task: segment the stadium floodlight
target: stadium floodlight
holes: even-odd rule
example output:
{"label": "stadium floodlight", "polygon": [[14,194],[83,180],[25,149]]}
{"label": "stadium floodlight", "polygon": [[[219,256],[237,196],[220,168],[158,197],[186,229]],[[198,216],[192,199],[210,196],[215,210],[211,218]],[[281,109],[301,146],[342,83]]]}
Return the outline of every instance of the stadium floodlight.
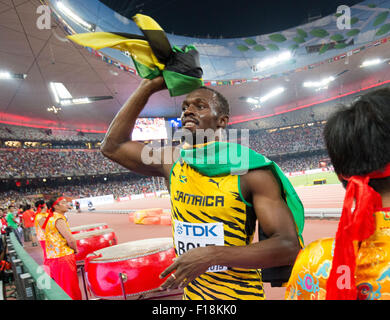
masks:
{"label": "stadium floodlight", "polygon": [[286,88],[280,87],[277,88],[271,91],[267,94],[261,97],[257,97],[251,98],[253,97],[248,97],[246,100],[246,102],[252,105],[251,108],[251,110],[257,109],[262,107],[262,103],[263,103],[276,96],[284,92]]}
{"label": "stadium floodlight", "polygon": [[72,103],[75,104],[85,104],[93,102],[87,97],[83,97],[85,98],[78,98],[72,99]]}
{"label": "stadium floodlight", "polygon": [[62,106],[66,106],[78,104],[85,104],[93,102],[87,97],[84,98],[80,98],[64,99],[59,102]]}
{"label": "stadium floodlight", "polygon": [[259,100],[252,98],[248,97],[246,101],[251,104],[258,104],[259,102]]}
{"label": "stadium floodlight", "polygon": [[285,91],[285,88],[281,87],[278,87],[270,92],[259,99],[259,102],[262,103],[282,93]]}
{"label": "stadium floodlight", "polygon": [[311,81],[305,82],[303,83],[303,87],[310,88],[327,88],[329,84],[330,83],[334,81],[335,81],[336,78],[332,76],[323,79],[319,81]]}
{"label": "stadium floodlight", "polygon": [[0,79],[3,80],[18,79],[22,79],[22,80],[26,78],[28,76],[25,74],[13,74],[9,72],[5,71],[0,71]]}
{"label": "stadium floodlight", "polygon": [[8,72],[0,72],[0,79],[11,79],[12,77],[10,73]]}
{"label": "stadium floodlight", "polygon": [[271,58],[267,58],[261,61],[256,65],[257,69],[257,71],[261,71],[275,66],[279,64],[287,61],[291,59],[292,57],[292,53],[289,51],[285,51],[276,56]]}
{"label": "stadium floodlight", "polygon": [[55,82],[50,82],[49,86],[54,96],[55,101],[59,104],[61,100],[69,99],[71,99],[73,98],[69,91],[66,88],[63,83]]}
{"label": "stadium floodlight", "polygon": [[59,1],[57,4],[58,9],[69,18],[79,25],[90,31],[94,32],[96,26],[87,22],[80,17],[76,14],[69,8],[66,5]]}
{"label": "stadium floodlight", "polygon": [[382,59],[376,58],[378,59],[366,60],[360,65],[361,68],[368,67],[375,65],[381,64],[383,61]]}

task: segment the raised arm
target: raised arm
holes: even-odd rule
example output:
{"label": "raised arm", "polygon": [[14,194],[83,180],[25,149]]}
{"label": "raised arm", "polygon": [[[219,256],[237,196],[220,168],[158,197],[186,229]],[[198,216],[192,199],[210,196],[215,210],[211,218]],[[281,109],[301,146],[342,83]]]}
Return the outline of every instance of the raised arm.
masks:
{"label": "raised arm", "polygon": [[257,219],[268,239],[245,246],[215,246],[201,247],[190,250],[177,258],[174,263],[161,274],[163,278],[176,269],[175,278],[170,276],[162,286],[162,288],[175,288],[180,285],[185,286],[213,265],[221,265],[231,267],[255,269],[287,265],[293,263],[300,249],[299,241],[296,231],[295,224],[291,213],[285,202],[282,198],[279,185],[272,173],[268,170],[254,170],[241,177],[241,188],[243,196],[253,204]]}
{"label": "raised arm", "polygon": [[[144,149],[146,144],[130,140],[135,124],[136,120],[148,101],[151,95],[165,88],[165,84],[162,77],[158,77],[152,80],[144,79],[136,90],[125,103],[113,120],[102,143],[101,152],[108,158],[116,162],[132,171],[145,175],[154,176],[164,176],[168,169],[162,164],[168,161],[163,161],[164,154],[170,153],[172,158],[173,149],[168,147],[149,152],[148,149]],[[147,162],[142,159],[146,157],[154,160]]]}

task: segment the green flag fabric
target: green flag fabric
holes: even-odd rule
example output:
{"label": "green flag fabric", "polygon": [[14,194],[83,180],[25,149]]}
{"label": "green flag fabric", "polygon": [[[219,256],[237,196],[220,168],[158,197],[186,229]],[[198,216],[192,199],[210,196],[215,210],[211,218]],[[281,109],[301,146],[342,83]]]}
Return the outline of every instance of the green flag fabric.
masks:
{"label": "green flag fabric", "polygon": [[268,168],[281,183],[281,191],[294,218],[299,238],[303,248],[303,241],[302,234],[304,226],[304,208],[300,199],[291,183],[276,163],[251,149],[240,144],[223,142],[212,142],[207,144],[197,145],[193,148],[183,148],[180,155],[183,160],[192,168],[202,174],[210,177],[229,174],[242,174],[252,169],[264,168]]}

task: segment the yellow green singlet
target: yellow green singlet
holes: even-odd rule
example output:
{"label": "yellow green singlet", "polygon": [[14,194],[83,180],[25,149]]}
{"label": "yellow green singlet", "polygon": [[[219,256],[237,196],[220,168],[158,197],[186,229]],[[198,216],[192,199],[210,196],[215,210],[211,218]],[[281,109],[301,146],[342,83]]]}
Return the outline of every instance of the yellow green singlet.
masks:
{"label": "yellow green singlet", "polygon": [[[249,245],[252,241],[255,232],[256,218],[252,205],[245,201],[241,195],[240,186],[240,177],[236,175],[229,175],[210,177],[202,175],[193,169],[180,158],[173,166],[170,176],[170,194],[172,210],[172,229],[176,254],[180,255],[194,247],[209,245],[242,246]],[[253,300],[261,300],[265,299],[261,276],[261,270],[253,269],[231,268],[223,266],[214,266],[190,283],[184,290],[183,299],[196,300],[215,300],[219,299],[226,300],[236,299]]]}

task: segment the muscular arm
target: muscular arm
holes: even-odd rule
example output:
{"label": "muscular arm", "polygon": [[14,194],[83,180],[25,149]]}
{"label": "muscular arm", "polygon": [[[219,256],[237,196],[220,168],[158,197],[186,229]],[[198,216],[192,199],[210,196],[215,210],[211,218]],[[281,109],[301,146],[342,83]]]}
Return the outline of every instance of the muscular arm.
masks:
{"label": "muscular arm", "polygon": [[257,219],[264,232],[269,238],[265,240],[245,246],[213,246],[196,248],[189,251],[176,259],[174,263],[161,274],[162,278],[166,276],[175,269],[176,281],[170,276],[162,286],[164,288],[174,288],[180,285],[183,280],[186,279],[185,285],[207,270],[209,266],[220,265],[231,267],[248,268],[266,268],[287,265],[293,263],[300,249],[294,221],[291,212],[281,196],[279,184],[273,175],[269,170],[254,170],[241,177],[241,187],[243,196],[253,204]]}
{"label": "muscular arm", "polygon": [[69,247],[73,249],[76,254],[78,252],[77,247],[77,242],[75,238],[72,235],[69,229],[66,224],[65,220],[63,219],[58,219],[56,222],[56,227],[59,232],[66,240]]}
{"label": "muscular arm", "polygon": [[[130,140],[135,124],[136,120],[148,101],[152,94],[163,89],[165,85],[162,77],[158,77],[152,80],[143,80],[137,89],[126,102],[113,120],[102,143],[101,150],[106,157],[118,163],[132,171],[145,175],[152,176],[165,176],[170,169],[169,163],[174,161],[169,161],[175,149],[167,147],[152,151],[153,150],[144,149],[145,145],[139,142]],[[149,163],[144,161],[145,157],[149,159]],[[168,167],[164,166],[164,163],[168,163]]]}

